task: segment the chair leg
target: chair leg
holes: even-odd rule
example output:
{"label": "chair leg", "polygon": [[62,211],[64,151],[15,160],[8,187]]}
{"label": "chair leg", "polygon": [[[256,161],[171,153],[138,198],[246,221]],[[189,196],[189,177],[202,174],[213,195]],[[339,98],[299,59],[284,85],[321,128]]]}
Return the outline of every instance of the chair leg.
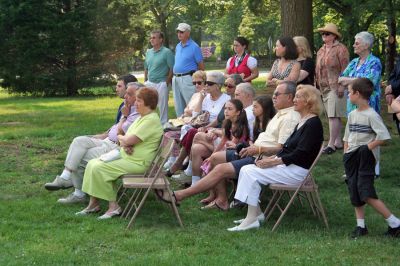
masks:
{"label": "chair leg", "polygon": [[[181,227],[183,228],[183,224],[179,214],[179,212],[176,205],[175,201],[172,200],[171,206],[172,206],[172,209],[177,219],[180,226]],[[169,186],[166,187],[166,188],[168,192],[169,196],[172,199],[173,198],[173,194]],[[166,179],[165,182],[168,182]]]}
{"label": "chair leg", "polygon": [[146,200],[151,189],[149,188],[148,188],[140,202],[138,207],[137,207],[135,212],[132,217],[127,226],[127,229],[129,229],[132,225],[134,222],[134,221],[138,215],[141,209],[144,204],[145,200]]}
{"label": "chair leg", "polygon": [[277,196],[279,196],[277,191],[276,189],[273,193],[273,194],[266,208],[265,207],[264,216],[266,216],[266,219],[267,221],[270,216],[271,210],[272,210],[274,205],[276,201]]}
{"label": "chair leg", "polygon": [[329,229],[328,222],[324,209],[322,205],[322,203],[319,196],[318,190],[315,191],[315,196],[317,200],[318,206],[319,209],[323,218],[325,224],[327,228],[328,229]]}
{"label": "chair leg", "polygon": [[271,231],[273,232],[278,226],[286,213],[294,200],[296,197],[298,193],[298,191],[296,191],[291,198],[287,204],[285,208],[282,212],[280,216],[277,221],[273,227]]}

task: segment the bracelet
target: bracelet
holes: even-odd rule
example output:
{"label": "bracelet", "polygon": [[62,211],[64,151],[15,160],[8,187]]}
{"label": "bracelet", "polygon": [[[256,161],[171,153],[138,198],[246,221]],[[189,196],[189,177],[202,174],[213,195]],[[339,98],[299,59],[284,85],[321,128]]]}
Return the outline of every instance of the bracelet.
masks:
{"label": "bracelet", "polygon": [[261,152],[261,146],[258,146],[258,153],[260,156]]}

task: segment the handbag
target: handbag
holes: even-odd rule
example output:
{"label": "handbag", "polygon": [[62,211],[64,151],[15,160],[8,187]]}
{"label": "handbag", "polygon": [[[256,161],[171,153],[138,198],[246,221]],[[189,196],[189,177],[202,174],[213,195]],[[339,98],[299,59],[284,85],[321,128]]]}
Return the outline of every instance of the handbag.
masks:
{"label": "handbag", "polygon": [[195,128],[203,127],[209,123],[210,113],[207,111],[202,111],[202,112],[191,120],[190,124]]}

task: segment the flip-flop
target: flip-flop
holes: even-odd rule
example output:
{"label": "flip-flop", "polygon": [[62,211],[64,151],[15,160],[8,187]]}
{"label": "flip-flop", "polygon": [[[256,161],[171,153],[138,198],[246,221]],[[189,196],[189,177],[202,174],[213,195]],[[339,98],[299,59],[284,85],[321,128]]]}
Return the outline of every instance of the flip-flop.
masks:
{"label": "flip-flop", "polygon": [[209,204],[215,200],[210,200],[206,198],[201,200],[200,199],[199,203],[205,206]]}
{"label": "flip-flop", "polygon": [[164,190],[160,189],[154,189],[154,191],[156,195],[161,201],[171,204],[173,203],[172,200],[174,200],[176,206],[180,206],[180,204],[177,200],[174,192],[172,192],[172,195],[173,199],[169,198],[166,197],[170,196],[166,193],[164,193]]}
{"label": "flip-flop", "polygon": [[228,207],[227,209],[223,208],[216,203],[216,201],[214,201],[209,204],[205,206],[201,207],[201,210],[218,209],[216,210],[224,211],[228,211]]}

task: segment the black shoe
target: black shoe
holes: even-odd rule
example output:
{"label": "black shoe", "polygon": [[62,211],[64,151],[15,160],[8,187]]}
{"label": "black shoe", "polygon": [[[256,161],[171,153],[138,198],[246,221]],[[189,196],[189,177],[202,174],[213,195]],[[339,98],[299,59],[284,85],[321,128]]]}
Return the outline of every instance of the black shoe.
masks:
{"label": "black shoe", "polygon": [[400,226],[396,227],[397,228],[393,228],[389,226],[388,225],[388,230],[386,231],[384,235],[388,237],[400,237]]}
{"label": "black shoe", "polygon": [[359,226],[357,226],[353,232],[351,234],[351,238],[357,238],[368,234],[368,230],[367,227],[363,228]]}
{"label": "black shoe", "polygon": [[323,149],[322,153],[324,154],[328,154],[328,155],[332,154],[336,152],[337,151],[329,146],[327,146]]}

